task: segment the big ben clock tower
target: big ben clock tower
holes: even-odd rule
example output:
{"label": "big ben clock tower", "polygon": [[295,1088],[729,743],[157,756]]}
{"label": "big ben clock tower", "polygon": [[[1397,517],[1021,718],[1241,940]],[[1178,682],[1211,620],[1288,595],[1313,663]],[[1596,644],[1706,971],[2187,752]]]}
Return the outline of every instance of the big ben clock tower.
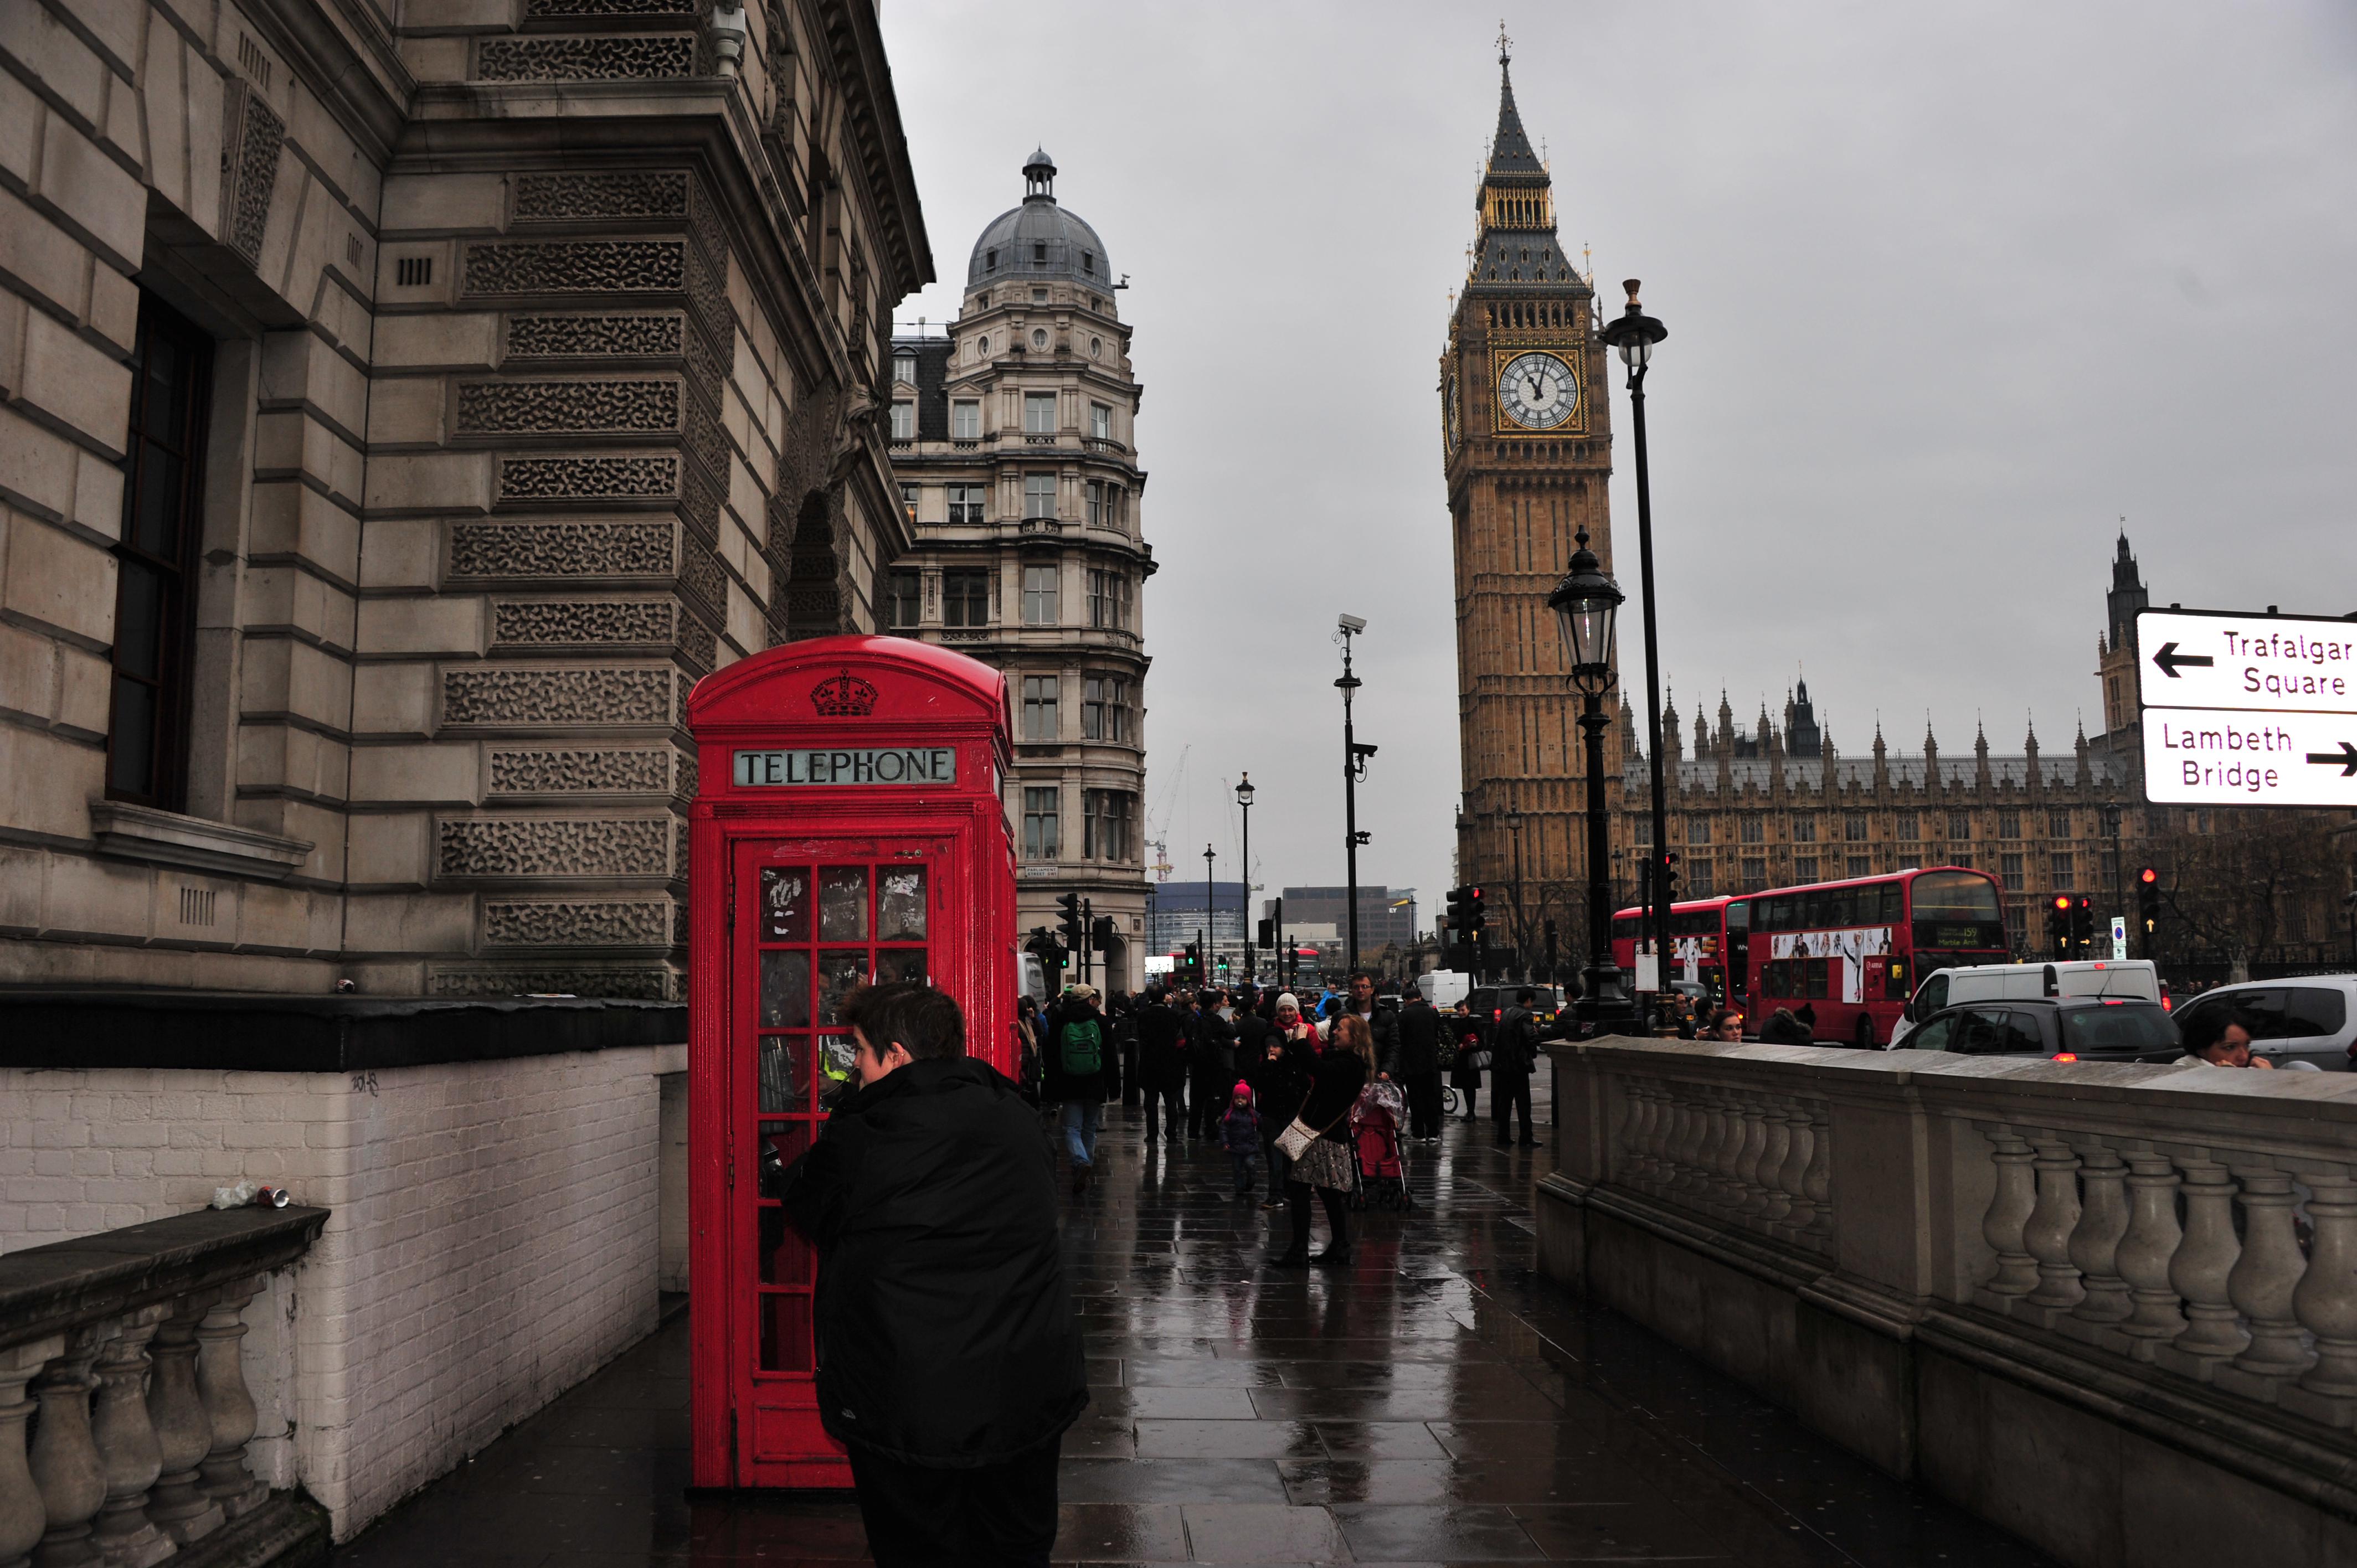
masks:
{"label": "big ben clock tower", "polygon": [[1557,920],[1564,961],[1581,957],[1587,875],[1579,736],[1566,660],[1544,598],[1566,569],[1581,527],[1609,571],[1609,435],[1603,349],[1594,335],[1591,289],[1557,237],[1550,176],[1524,133],[1512,89],[1507,39],[1501,38],[1501,92],[1496,133],[1478,196],[1479,230],[1440,365],[1445,464],[1454,546],[1462,791],[1458,840],[1459,880],[1482,886],[1501,936],[1535,952],[1545,918]]}

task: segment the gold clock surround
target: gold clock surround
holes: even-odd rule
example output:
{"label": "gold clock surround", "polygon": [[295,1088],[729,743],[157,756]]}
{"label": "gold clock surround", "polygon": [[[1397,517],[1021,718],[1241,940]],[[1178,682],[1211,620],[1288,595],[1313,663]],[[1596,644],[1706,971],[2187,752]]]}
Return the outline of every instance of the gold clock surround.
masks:
{"label": "gold clock surround", "polygon": [[[1506,342],[1494,338],[1490,349],[1491,360],[1488,396],[1491,413],[1491,427],[1492,435],[1511,438],[1546,438],[1586,435],[1588,426],[1588,390],[1585,357],[1577,344],[1558,340]],[[1497,390],[1507,366],[1515,360],[1534,351],[1545,353],[1561,362],[1569,373],[1576,398],[1574,413],[1561,424],[1544,429],[1534,429],[1516,423],[1505,413]]]}

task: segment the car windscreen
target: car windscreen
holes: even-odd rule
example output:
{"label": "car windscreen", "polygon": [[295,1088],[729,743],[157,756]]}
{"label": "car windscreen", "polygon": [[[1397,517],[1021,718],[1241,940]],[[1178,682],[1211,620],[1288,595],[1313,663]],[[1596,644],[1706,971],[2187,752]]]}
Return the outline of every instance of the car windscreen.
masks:
{"label": "car windscreen", "polygon": [[2061,1015],[2063,1047],[2077,1054],[2156,1052],[2179,1047],[2178,1028],[2164,1010],[2157,1006],[2123,1004],[2064,1009]]}

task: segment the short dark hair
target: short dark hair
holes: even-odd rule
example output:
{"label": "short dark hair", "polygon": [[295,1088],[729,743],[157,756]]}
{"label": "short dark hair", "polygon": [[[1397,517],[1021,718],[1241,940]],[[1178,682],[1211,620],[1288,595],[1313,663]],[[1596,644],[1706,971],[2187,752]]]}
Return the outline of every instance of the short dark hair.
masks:
{"label": "short dark hair", "polygon": [[1534,989],[1526,987],[1517,990],[1516,1000],[1518,1004],[1530,1003],[1535,1001],[1535,993]]}
{"label": "short dark hair", "polygon": [[895,983],[855,987],[839,1004],[838,1015],[844,1023],[858,1030],[879,1055],[897,1043],[915,1060],[952,1059],[964,1056],[965,1030],[961,1009],[947,994],[920,983]]}
{"label": "short dark hair", "polygon": [[1364,968],[1351,970],[1348,977],[1349,981],[1354,982],[1360,979],[1367,979],[1371,984],[1374,983],[1376,978],[1372,972]]}
{"label": "short dark hair", "polygon": [[2245,1010],[2237,1009],[2231,1012],[2221,1027],[2219,1038],[2222,1039],[2223,1028],[2228,1027],[2240,1027],[2255,1041],[2260,1037],[2260,1026],[2256,1016]]}

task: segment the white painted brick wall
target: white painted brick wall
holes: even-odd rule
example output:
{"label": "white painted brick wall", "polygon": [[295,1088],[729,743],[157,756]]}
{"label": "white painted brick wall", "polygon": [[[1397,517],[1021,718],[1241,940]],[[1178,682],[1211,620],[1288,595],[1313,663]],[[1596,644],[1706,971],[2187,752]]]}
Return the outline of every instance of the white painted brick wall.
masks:
{"label": "white painted brick wall", "polygon": [[661,1255],[659,1075],[684,1072],[685,1047],[665,1046],[336,1075],[152,1069],[0,1070],[0,1247],[11,1251],[189,1211],[242,1176],[288,1187],[296,1200],[335,1211],[312,1253],[247,1306],[249,1371],[264,1417],[253,1455],[258,1472],[281,1487],[298,1480],[332,1512],[339,1541],[593,1371],[654,1327]]}

